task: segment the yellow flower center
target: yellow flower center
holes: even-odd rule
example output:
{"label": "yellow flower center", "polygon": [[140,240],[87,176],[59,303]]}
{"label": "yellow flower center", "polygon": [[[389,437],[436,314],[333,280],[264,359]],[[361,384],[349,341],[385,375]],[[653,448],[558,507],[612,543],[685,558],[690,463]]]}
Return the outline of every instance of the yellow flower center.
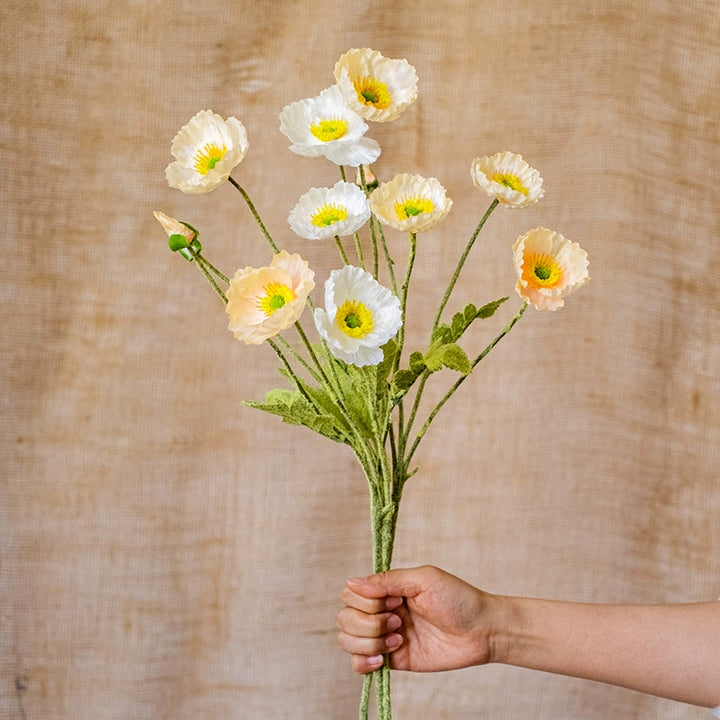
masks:
{"label": "yellow flower center", "polygon": [[258,306],[265,312],[266,316],[270,316],[277,310],[283,307],[286,303],[295,298],[293,291],[288,286],[278,282],[270,282],[263,289],[266,294],[258,299]]}
{"label": "yellow flower center", "polygon": [[326,227],[342,221],[346,219],[348,215],[346,208],[330,204],[325,204],[316,210],[311,217],[312,224],[319,227]]}
{"label": "yellow flower center", "polygon": [[338,326],[341,330],[349,336],[355,338],[361,338],[367,335],[373,330],[374,324],[372,311],[365,305],[359,301],[351,300],[346,300],[338,310],[335,319]]}
{"label": "yellow flower center", "polygon": [[326,142],[338,139],[344,136],[347,131],[347,121],[340,119],[331,119],[327,120],[322,120],[318,123],[310,127],[311,133],[322,142]]}
{"label": "yellow flower center", "polygon": [[208,143],[195,154],[195,169],[200,175],[205,175],[221,161],[227,151],[226,145],[219,146],[215,143]]}
{"label": "yellow flower center", "polygon": [[552,288],[560,284],[563,278],[563,269],[554,258],[547,255],[536,255],[526,259],[523,265],[523,275],[525,280],[537,286]]}
{"label": "yellow flower center", "polygon": [[394,209],[399,219],[404,220],[410,217],[417,216],[424,213],[431,213],[435,207],[431,199],[419,197],[407,198],[395,203]]}
{"label": "yellow flower center", "polygon": [[384,110],[390,106],[391,102],[390,94],[387,85],[375,77],[358,77],[353,82],[359,102],[366,105],[371,105],[378,109]]}
{"label": "yellow flower center", "polygon": [[527,196],[529,191],[524,185],[518,176],[505,173],[496,173],[492,176],[491,180],[526,196]]}

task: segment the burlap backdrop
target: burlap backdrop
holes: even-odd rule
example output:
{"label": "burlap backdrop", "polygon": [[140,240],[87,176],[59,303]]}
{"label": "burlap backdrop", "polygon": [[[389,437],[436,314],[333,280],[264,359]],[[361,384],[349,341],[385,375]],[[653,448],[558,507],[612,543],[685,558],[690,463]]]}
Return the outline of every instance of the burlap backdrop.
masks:
{"label": "burlap backdrop", "polygon": [[[0,717],[16,720],[263,720],[355,717],[360,681],[336,646],[335,615],[344,578],[370,569],[366,492],[363,478],[347,449],[239,405],[279,382],[270,348],[246,348],[228,334],[223,309],[192,267],[171,252],[151,212],[157,208],[197,225],[210,258],[227,271],[268,261],[268,250],[240,197],[229,184],[197,198],[168,188],[163,175],[173,134],[200,108],[243,119],[251,149],[237,173],[281,245],[306,256],[322,281],[336,263],[332,248],[296,239],[285,224],[288,212],[307,187],[335,183],[338,171],[330,163],[293,156],[277,127],[280,108],[332,85],[332,67],[344,49],[369,46],[414,63],[420,78],[420,99],[397,123],[370,128],[384,150],[375,170],[385,179],[402,170],[440,177],[455,203],[448,220],[421,239],[408,320],[410,346],[419,348],[453,262],[488,201],[468,180],[472,157],[508,149],[523,154],[544,176],[547,197],[530,210],[498,210],[487,226],[454,303],[513,295],[502,313],[478,327],[467,344],[479,350],[517,307],[509,247],[519,234],[542,223],[581,243],[590,253],[592,281],[558,313],[529,312],[447,407],[427,436],[401,514],[395,565],[436,563],[492,591],[591,601],[696,601],[720,595],[720,347],[718,302],[720,7],[715,0],[632,2],[626,0],[321,2],[7,0],[2,7],[2,385],[0,627]],[[705,711],[593,683],[492,666],[436,676],[393,676],[397,718],[601,719],[706,717]]]}

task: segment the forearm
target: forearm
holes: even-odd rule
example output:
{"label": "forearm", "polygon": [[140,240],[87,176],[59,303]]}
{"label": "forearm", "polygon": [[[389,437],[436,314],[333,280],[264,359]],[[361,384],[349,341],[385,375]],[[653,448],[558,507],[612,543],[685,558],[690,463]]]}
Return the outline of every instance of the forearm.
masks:
{"label": "forearm", "polygon": [[512,665],[609,683],[676,700],[709,707],[720,706],[720,603],[628,606],[585,604],[505,597],[498,599],[503,608],[501,629],[494,640],[494,661]]}

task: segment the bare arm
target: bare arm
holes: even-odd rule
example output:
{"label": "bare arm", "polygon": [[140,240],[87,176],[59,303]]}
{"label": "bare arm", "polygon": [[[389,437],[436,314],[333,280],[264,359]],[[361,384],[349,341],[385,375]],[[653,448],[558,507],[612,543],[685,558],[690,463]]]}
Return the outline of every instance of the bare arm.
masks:
{"label": "bare arm", "polygon": [[666,605],[606,605],[561,602],[488,594],[437,568],[425,567],[391,572],[349,581],[343,593],[344,607],[338,615],[340,645],[351,654],[353,667],[359,672],[368,672],[380,666],[383,653],[390,652],[392,668],[417,671],[437,671],[495,662],[604,682],[667,698],[708,707],[720,706],[720,602]]}
{"label": "bare arm", "polygon": [[497,662],[604,682],[672,699],[709,707],[720,705],[720,602],[666,605],[603,605],[570,603],[518,598],[498,598],[505,609],[506,625],[496,645]]}

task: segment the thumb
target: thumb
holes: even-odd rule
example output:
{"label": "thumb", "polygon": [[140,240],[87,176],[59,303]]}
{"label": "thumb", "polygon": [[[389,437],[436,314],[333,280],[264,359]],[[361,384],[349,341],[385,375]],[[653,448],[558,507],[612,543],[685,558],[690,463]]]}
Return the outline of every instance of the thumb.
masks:
{"label": "thumb", "polygon": [[379,598],[387,596],[404,597],[414,597],[424,590],[422,579],[422,570],[418,568],[411,569],[393,569],[365,577],[348,578],[346,582],[349,589],[358,594],[368,598]]}

